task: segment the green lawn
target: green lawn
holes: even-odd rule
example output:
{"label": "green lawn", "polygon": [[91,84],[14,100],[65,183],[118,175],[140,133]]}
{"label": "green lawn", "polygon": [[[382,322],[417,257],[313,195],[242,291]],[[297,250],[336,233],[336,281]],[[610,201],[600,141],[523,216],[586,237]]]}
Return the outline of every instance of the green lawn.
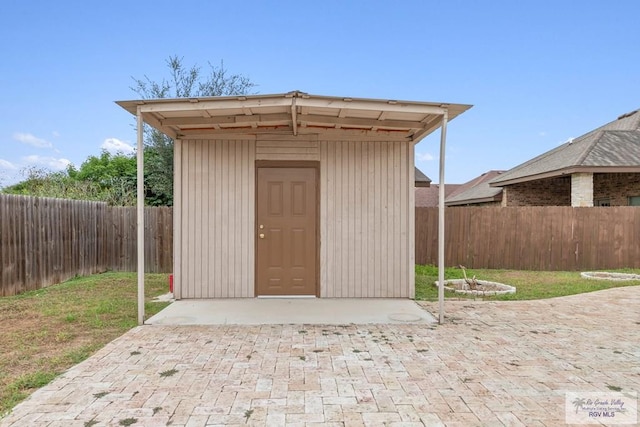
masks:
{"label": "green lawn", "polygon": [[[616,281],[585,279],[580,276],[580,272],[554,272],[472,269],[466,269],[467,276],[471,277],[475,275],[478,280],[487,280],[515,286],[517,290],[515,294],[482,297],[486,299],[499,300],[525,300],[549,298],[588,292],[617,287],[640,285],[640,280],[630,281]],[[438,288],[432,284],[438,280],[438,268],[430,265],[416,265],[416,299],[434,301],[438,299]],[[464,277],[460,268],[445,268],[445,279],[455,279]],[[464,295],[451,292],[445,292],[445,297],[460,298]],[[626,269],[613,271],[640,274],[640,270]],[[467,298],[481,298],[471,296]]]}
{"label": "green lawn", "polygon": [[[46,384],[58,375],[86,358],[115,338],[137,325],[137,281],[135,273],[106,273],[86,277],[76,278],[61,284],[11,297],[0,297],[0,320],[2,327],[0,338],[0,416],[30,394],[33,390]],[[153,297],[168,292],[168,274],[147,274],[146,278],[145,295],[146,299],[145,310],[148,317],[159,311],[168,304],[149,302]]]}

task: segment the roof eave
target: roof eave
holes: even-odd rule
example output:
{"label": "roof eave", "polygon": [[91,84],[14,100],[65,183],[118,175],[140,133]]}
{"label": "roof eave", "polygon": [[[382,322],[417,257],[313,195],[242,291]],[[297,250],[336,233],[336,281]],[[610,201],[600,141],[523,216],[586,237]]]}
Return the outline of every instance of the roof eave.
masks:
{"label": "roof eave", "polygon": [[[425,102],[386,100],[363,98],[347,98],[312,95],[297,91],[281,94],[166,99],[115,101],[119,106],[134,115],[140,114],[145,122],[173,138],[191,138],[195,135],[223,135],[229,133],[267,133],[291,131],[295,136],[305,128],[316,129],[320,132],[337,130],[354,131],[368,135],[394,139],[403,138],[415,143],[441,126],[444,113],[451,120],[469,109],[472,105]],[[349,112],[357,113],[349,116]]]}
{"label": "roof eave", "polygon": [[502,193],[491,197],[472,199],[463,200],[455,201],[445,201],[445,206],[456,206],[474,204],[494,202],[498,202],[502,200]]}
{"label": "roof eave", "polygon": [[515,184],[545,179],[565,176],[577,173],[636,173],[640,172],[640,165],[636,166],[574,166],[553,171],[510,179],[493,181],[489,183],[490,187],[502,187]]}

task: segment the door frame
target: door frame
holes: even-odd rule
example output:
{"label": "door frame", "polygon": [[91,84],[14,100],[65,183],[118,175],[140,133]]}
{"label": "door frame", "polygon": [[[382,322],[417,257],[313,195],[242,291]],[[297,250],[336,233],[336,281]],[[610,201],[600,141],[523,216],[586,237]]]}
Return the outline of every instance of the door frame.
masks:
{"label": "door frame", "polygon": [[315,170],[316,186],[316,196],[315,211],[316,219],[315,223],[316,251],[315,268],[316,266],[315,289],[315,297],[320,298],[320,251],[321,247],[320,234],[320,199],[320,162],[316,161],[294,160],[296,161],[280,160],[256,160],[254,172],[255,180],[254,186],[255,190],[254,199],[255,210],[254,215],[254,261],[254,297],[259,297],[258,292],[258,242],[257,242],[258,228],[258,169],[265,168],[307,168]]}

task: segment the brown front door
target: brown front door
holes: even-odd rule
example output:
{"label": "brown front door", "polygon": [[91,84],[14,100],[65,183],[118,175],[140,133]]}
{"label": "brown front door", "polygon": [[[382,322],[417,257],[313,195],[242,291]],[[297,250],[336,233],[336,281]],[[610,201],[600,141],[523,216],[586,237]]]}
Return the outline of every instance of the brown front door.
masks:
{"label": "brown front door", "polygon": [[256,233],[257,251],[256,292],[257,296],[275,295],[317,295],[317,169],[310,167],[257,167],[257,214]]}

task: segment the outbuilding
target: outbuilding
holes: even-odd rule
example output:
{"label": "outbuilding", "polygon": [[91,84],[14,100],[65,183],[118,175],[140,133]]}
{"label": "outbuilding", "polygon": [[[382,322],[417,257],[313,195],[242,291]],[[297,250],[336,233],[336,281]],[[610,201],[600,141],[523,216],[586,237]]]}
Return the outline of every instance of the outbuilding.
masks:
{"label": "outbuilding", "polygon": [[[287,94],[122,101],[117,103],[138,118],[138,128],[145,122],[174,139],[174,294],[176,299],[195,298],[242,298],[284,296],[333,298],[414,297],[414,144],[468,109],[470,105],[320,96],[294,91]],[[138,152],[142,151],[142,132],[138,132]]]}

